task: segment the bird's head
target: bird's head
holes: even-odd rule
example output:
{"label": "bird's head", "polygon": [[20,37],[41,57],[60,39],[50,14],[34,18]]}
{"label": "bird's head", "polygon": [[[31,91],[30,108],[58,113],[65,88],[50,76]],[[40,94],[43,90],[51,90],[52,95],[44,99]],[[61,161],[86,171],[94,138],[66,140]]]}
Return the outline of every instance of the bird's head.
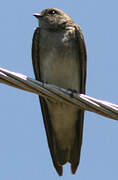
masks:
{"label": "bird's head", "polygon": [[71,26],[73,22],[72,21],[71,17],[69,16],[61,10],[54,8],[49,8],[44,10],[39,14],[32,14],[38,19],[39,23],[39,24],[41,28],[50,29],[55,29],[66,28],[67,26]]}

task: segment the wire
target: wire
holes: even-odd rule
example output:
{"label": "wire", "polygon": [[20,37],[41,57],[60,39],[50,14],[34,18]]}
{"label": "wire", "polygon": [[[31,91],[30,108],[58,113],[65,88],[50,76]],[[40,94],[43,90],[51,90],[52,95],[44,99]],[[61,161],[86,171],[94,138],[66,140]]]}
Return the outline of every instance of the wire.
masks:
{"label": "wire", "polygon": [[22,74],[16,73],[17,72],[12,72],[2,68],[0,68],[0,83],[6,84],[13,87],[26,91],[37,94],[46,98],[51,98],[52,100],[57,102],[57,101],[69,104],[71,104],[77,108],[78,108],[96,113],[112,119],[118,120],[118,105],[105,101],[96,99],[84,94],[79,94],[66,89],[60,88],[54,85],[49,84],[38,81],[28,77]]}

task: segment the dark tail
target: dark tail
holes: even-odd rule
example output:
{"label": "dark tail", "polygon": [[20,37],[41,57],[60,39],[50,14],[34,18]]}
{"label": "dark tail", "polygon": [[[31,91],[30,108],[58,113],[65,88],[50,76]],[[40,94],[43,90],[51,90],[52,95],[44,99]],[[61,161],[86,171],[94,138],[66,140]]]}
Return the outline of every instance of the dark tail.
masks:
{"label": "dark tail", "polygon": [[77,142],[76,142],[73,147],[71,151],[70,160],[69,162],[71,163],[71,170],[72,174],[75,174],[76,171],[80,161],[80,159],[81,147],[79,147]]}
{"label": "dark tail", "polygon": [[71,170],[72,174],[75,174],[76,171],[80,161],[81,148],[82,144],[83,127],[84,113],[84,111],[83,110],[79,110],[78,115],[79,118],[78,119],[76,126],[76,136],[74,144],[71,151],[70,157],[70,161],[69,161],[71,164]]}

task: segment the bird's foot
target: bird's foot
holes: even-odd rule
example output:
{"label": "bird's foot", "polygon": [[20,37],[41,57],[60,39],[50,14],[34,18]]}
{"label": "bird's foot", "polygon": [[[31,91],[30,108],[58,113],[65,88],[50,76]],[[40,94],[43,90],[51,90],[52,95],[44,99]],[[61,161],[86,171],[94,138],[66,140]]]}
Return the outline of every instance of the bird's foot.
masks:
{"label": "bird's foot", "polygon": [[74,95],[72,94],[77,93],[77,90],[69,88],[68,87],[68,92],[71,98],[75,97],[73,96]]}

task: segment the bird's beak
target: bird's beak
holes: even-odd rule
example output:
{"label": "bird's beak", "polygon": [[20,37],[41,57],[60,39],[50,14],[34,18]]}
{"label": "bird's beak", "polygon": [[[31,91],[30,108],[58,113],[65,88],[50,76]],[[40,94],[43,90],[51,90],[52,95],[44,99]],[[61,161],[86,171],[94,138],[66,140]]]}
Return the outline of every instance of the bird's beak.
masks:
{"label": "bird's beak", "polygon": [[41,14],[35,13],[32,15],[39,19],[41,16],[42,18]]}

